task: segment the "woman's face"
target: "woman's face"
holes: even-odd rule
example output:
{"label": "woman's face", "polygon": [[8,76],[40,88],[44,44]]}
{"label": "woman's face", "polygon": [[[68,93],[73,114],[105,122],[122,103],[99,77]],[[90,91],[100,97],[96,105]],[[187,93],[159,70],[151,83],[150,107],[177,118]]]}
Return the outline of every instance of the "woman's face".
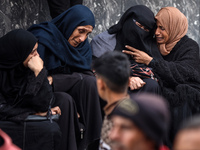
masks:
{"label": "woman's face", "polygon": [[169,36],[165,29],[158,20],[157,22],[157,28],[155,33],[156,39],[158,44],[167,44],[165,43],[169,40]]}
{"label": "woman's face", "polygon": [[39,55],[37,51],[38,45],[38,43],[36,43],[32,51],[28,56],[23,63],[25,67],[28,67],[28,61],[34,56]]}
{"label": "woman's face", "polygon": [[86,25],[84,26],[78,26],[73,32],[69,38],[68,41],[70,44],[71,45],[74,47],[77,47],[80,43],[84,42],[90,33],[92,32],[93,28],[91,25]]}
{"label": "woman's face", "polygon": [[142,29],[147,32],[149,32],[149,29],[144,26],[135,20],[134,19],[135,24]]}

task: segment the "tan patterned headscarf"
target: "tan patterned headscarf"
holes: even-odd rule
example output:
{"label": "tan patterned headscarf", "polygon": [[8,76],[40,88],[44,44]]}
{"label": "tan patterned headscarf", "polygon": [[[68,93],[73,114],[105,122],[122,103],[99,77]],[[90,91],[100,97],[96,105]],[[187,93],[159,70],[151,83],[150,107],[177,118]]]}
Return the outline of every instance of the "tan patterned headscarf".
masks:
{"label": "tan patterned headscarf", "polygon": [[169,40],[164,44],[159,45],[160,50],[161,49],[165,49],[167,52],[171,53],[170,52],[176,44],[182,37],[186,35],[188,28],[188,22],[186,16],[177,9],[178,8],[172,7],[165,7],[161,9],[160,10],[155,17],[157,21],[161,22],[160,23],[165,29],[169,36]]}

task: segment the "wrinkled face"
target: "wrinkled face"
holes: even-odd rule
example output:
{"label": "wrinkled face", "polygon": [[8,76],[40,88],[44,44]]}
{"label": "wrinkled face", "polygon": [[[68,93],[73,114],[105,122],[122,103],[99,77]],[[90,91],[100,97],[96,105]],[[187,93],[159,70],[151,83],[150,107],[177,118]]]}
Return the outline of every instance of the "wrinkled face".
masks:
{"label": "wrinkled face", "polygon": [[25,67],[28,67],[28,61],[34,56],[39,55],[37,51],[38,45],[38,43],[36,43],[32,51],[28,56],[23,63]]}
{"label": "wrinkled face", "polygon": [[140,150],[145,149],[146,146],[150,148],[152,146],[150,142],[146,137],[142,131],[131,121],[125,118],[118,116],[113,116],[112,118],[113,126],[110,132],[110,138],[113,143],[111,147],[112,147],[112,150]]}
{"label": "wrinkled face", "polygon": [[165,29],[158,20],[157,22],[157,28],[155,33],[156,39],[158,44],[166,44],[168,42],[169,38],[169,36]]}
{"label": "wrinkled face", "polygon": [[74,47],[77,47],[80,43],[84,42],[90,33],[92,32],[93,28],[91,25],[87,25],[85,26],[78,26],[73,32],[69,38],[68,41],[70,44],[71,45]]}

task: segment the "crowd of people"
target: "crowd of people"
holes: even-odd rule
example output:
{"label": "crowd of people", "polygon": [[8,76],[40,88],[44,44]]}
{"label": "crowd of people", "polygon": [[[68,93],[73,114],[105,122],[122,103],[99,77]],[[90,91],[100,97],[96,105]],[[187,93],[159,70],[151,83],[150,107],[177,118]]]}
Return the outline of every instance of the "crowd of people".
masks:
{"label": "crowd of people", "polygon": [[[141,5],[132,6],[125,12],[117,23],[104,32],[97,35],[89,43],[88,36],[95,27],[95,18],[92,12],[88,7],[81,5],[82,1],[70,2],[69,6],[62,5],[62,1],[49,1],[50,11],[53,19],[50,21],[32,25],[27,30],[21,29],[12,30],[0,38],[0,141],[0,150],[9,150],[9,144],[5,139],[9,137],[10,146],[14,149],[33,150],[108,150],[179,150],[200,149],[199,138],[200,116],[196,115],[200,112],[199,106],[200,94],[200,69],[199,47],[197,43],[187,36],[188,24],[186,16],[175,7],[162,7],[155,16],[147,6]],[[62,9],[57,9],[61,5]]]}

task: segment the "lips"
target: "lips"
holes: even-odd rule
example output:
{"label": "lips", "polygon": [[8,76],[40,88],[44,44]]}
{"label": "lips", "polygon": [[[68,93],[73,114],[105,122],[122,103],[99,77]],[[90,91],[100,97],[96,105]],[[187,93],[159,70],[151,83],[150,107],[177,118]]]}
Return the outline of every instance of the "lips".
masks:
{"label": "lips", "polygon": [[158,41],[162,41],[163,39],[163,37],[156,37],[157,42]]}

